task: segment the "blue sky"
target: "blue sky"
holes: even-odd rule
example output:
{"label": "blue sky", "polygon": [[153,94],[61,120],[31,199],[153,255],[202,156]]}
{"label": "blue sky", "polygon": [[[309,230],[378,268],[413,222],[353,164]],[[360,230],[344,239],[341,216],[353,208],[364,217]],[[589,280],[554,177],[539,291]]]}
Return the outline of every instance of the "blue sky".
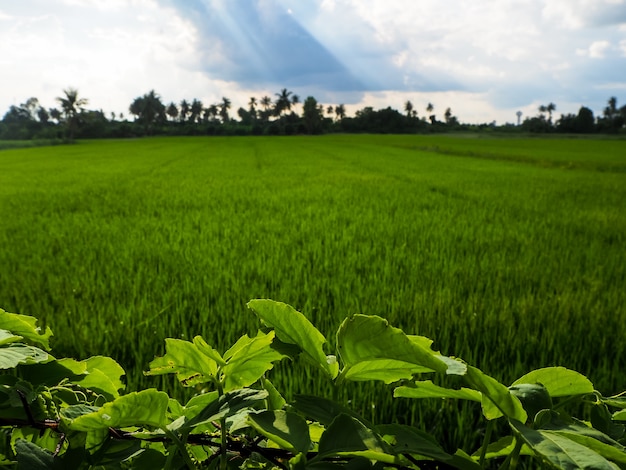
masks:
{"label": "blue sky", "polygon": [[234,108],[246,105],[250,97],[273,96],[285,86],[303,99],[311,94],[324,104],[345,104],[349,114],[364,106],[403,108],[408,99],[422,116],[429,101],[440,115],[448,106],[463,122],[515,121],[515,111],[522,110],[525,116],[535,115],[540,104],[556,103],[558,112],[576,112],[581,105],[587,105],[599,114],[610,96],[617,96],[619,105],[626,104],[626,0],[393,0],[19,0],[0,0],[0,114],[35,95],[46,108],[54,105],[63,88],[74,87],[91,102],[89,108],[125,114],[132,99],[154,88],[166,102],[198,98],[206,105],[221,101],[222,95],[231,99]]}

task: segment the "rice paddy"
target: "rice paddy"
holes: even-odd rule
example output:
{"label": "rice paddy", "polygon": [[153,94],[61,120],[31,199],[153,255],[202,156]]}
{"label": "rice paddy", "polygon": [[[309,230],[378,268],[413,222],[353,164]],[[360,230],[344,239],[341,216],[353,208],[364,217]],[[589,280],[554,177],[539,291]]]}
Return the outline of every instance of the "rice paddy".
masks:
{"label": "rice paddy", "polygon": [[[244,305],[252,298],[270,298],[291,304],[310,318],[330,341],[343,318],[352,313],[379,314],[407,332],[429,336],[443,353],[459,356],[507,384],[533,368],[559,364],[587,374],[599,390],[610,395],[626,388],[626,141],[605,139],[473,138],[466,136],[359,136],[329,135],[317,137],[156,138],[139,140],[81,142],[77,145],[3,150],[0,157],[0,306],[8,311],[38,316],[55,331],[55,355],[82,358],[103,353],[116,359],[127,369],[129,389],[170,385],[142,375],[152,357],[162,354],[165,337],[188,338],[198,334],[221,350],[258,326]],[[390,389],[360,385],[345,397],[377,419],[421,420],[429,416],[423,409],[385,399]],[[329,389],[316,372],[305,378],[286,365],[273,372],[276,381],[288,394]]]}

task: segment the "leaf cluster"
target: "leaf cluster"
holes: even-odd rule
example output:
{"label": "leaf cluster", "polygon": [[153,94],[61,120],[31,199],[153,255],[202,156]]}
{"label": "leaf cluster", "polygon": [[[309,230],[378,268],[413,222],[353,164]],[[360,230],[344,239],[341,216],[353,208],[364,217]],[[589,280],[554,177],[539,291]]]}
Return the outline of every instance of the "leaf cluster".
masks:
{"label": "leaf cluster", "polygon": [[[626,400],[622,395],[604,398],[582,374],[558,366],[531,371],[508,386],[461,360],[435,351],[429,338],[407,334],[378,316],[354,315],[344,320],[336,333],[337,354],[326,354],[327,339],[299,312],[288,305],[270,300],[253,300],[247,305],[263,325],[254,337],[244,335],[226,351],[220,353],[199,336],[190,341],[166,339],[166,354],[151,361],[147,375],[174,374],[182,386],[193,388],[197,393],[184,404],[153,388],[124,394],[123,369],[111,358],[100,356],[81,361],[54,358],[50,352],[50,328],[41,328],[33,317],[0,311],[0,426],[3,438],[0,442],[0,463],[20,469],[95,468],[119,469],[134,468],[277,468],[310,469],[335,468],[515,468],[522,461],[551,468],[582,468],[605,469],[626,468],[625,428]],[[460,449],[453,453],[446,452],[433,436],[414,426],[372,423],[345,406],[326,397],[299,395],[289,404],[267,377],[277,362],[301,356],[337,387],[348,381],[381,381],[392,386],[397,399],[467,400],[480,406],[487,426],[482,446],[471,454]],[[574,417],[570,411],[583,409],[585,420]]]}

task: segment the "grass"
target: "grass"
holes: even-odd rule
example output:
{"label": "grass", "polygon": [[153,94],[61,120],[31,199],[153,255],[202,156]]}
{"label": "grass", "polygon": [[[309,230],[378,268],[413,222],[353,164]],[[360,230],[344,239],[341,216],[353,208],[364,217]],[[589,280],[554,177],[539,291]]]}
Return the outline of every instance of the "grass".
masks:
{"label": "grass", "polygon": [[[443,353],[462,357],[507,384],[537,366],[564,365],[588,375],[599,390],[607,394],[626,390],[626,249],[626,141],[594,139],[480,139],[439,136],[338,136],[271,138],[159,138],[130,141],[82,142],[76,145],[2,151],[0,157],[0,306],[6,310],[41,317],[55,330],[55,353],[80,358],[103,353],[117,359],[129,373],[129,388],[171,385],[140,374],[155,354],[162,354],[164,337],[191,338],[198,333],[221,350],[258,325],[244,306],[250,298],[271,298],[289,303],[307,315],[331,341],[340,321],[350,313],[378,314],[408,332],[431,336]],[[452,405],[435,403],[429,407],[384,399],[391,392],[380,387],[358,386],[344,396],[374,419],[392,418],[455,426],[437,413]],[[327,389],[318,373],[306,378],[281,365],[276,381],[289,393]]]}

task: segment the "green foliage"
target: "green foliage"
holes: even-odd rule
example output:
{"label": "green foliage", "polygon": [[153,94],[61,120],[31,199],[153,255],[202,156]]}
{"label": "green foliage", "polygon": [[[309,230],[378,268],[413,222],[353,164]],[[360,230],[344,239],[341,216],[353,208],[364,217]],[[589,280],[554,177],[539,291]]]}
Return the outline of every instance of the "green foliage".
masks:
{"label": "green foliage", "polygon": [[[166,469],[193,468],[272,468],[291,469],[396,467],[419,469],[428,464],[466,470],[495,467],[511,470],[524,460],[551,468],[612,469],[626,467],[626,451],[623,425],[626,402],[621,395],[605,399],[582,374],[558,366],[531,371],[508,387],[460,359],[443,356],[432,349],[431,339],[407,334],[377,316],[356,315],[346,319],[337,331],[337,356],[327,356],[322,349],[327,340],[305,316],[286,304],[267,300],[253,300],[247,305],[260,318],[264,329],[252,337],[244,335],[222,355],[198,336],[191,342],[167,338],[165,354],[151,362],[148,375],[174,374],[184,387],[194,387],[195,395],[184,405],[155,388],[121,395],[123,370],[114,360],[100,355],[83,361],[53,358],[33,345],[46,346],[51,330],[39,331],[33,318],[0,310],[3,338],[0,344],[0,355],[19,348],[35,348],[47,358],[15,360],[12,375],[0,375],[0,426],[9,444],[0,448],[2,463],[35,470],[66,468]],[[322,376],[340,388],[348,381],[378,380],[393,385],[395,398],[461,400],[481,405],[483,419],[488,423],[482,446],[470,455],[461,448],[450,454],[430,433],[408,425],[372,423],[348,407],[329,398],[301,395],[289,404],[265,376],[280,360],[302,356],[325,372]],[[590,411],[591,421],[582,421],[570,414],[582,407]],[[419,379],[425,374],[432,374],[441,384]],[[306,372],[295,364],[295,374]],[[504,425],[493,426],[497,419]],[[458,388],[459,379],[466,386]]]}

